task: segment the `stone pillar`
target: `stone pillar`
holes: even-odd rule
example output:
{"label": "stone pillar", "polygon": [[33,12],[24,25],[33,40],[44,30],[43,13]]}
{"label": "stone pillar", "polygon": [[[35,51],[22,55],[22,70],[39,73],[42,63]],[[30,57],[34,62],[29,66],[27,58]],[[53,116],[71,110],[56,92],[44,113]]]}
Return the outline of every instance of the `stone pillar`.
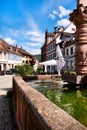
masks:
{"label": "stone pillar", "polygon": [[74,36],[76,36],[75,40],[76,38],[75,43],[76,48],[75,51],[75,66],[77,75],[83,75],[87,74],[87,0],[77,0],[77,9],[74,10],[73,13],[70,14],[70,21],[72,21],[76,26],[76,35]]}

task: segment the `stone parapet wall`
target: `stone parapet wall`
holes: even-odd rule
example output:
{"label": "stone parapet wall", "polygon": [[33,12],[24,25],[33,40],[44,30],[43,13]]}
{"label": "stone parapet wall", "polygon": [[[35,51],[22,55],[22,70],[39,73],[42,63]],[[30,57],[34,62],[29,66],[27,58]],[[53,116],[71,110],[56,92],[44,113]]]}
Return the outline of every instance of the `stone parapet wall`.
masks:
{"label": "stone parapet wall", "polygon": [[82,85],[80,84],[85,85],[87,84],[87,75],[72,75],[74,74],[71,75],[67,74],[63,74],[62,77],[62,79],[66,81],[77,85]]}
{"label": "stone parapet wall", "polygon": [[23,79],[26,80],[40,80],[38,79],[42,80],[51,79],[52,75],[35,75],[37,76],[33,75],[29,75],[31,76],[23,76]]}
{"label": "stone parapet wall", "polygon": [[26,84],[24,80],[20,77],[15,76],[13,79],[13,104],[14,112],[16,119],[19,130],[87,130],[86,128],[73,118],[65,112],[50,101],[40,93],[36,90],[34,89],[30,86]]}
{"label": "stone parapet wall", "polygon": [[77,83],[76,76],[76,75],[63,74],[62,77],[63,80],[68,82],[76,84]]}

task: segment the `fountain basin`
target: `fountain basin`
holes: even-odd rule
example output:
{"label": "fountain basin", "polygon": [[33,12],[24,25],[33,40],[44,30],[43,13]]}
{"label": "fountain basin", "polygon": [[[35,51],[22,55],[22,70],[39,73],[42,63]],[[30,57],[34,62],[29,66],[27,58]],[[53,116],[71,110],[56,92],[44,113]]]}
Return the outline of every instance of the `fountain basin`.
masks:
{"label": "fountain basin", "polygon": [[[76,120],[69,115],[61,109],[54,104],[48,99],[45,97],[39,92],[30,86],[26,84],[22,77],[14,77],[13,80],[13,100],[14,112],[16,116],[17,123],[20,130],[25,130],[23,129],[30,130],[61,130],[71,130],[69,129],[76,130],[86,130],[86,128]],[[40,75],[38,78],[38,76],[36,77],[27,77],[26,79],[40,79]],[[45,76],[41,76],[41,81],[43,77],[43,79],[47,79],[47,75],[45,78]],[[48,78],[50,77],[52,76],[48,76]],[[25,77],[23,78],[25,79]]]}

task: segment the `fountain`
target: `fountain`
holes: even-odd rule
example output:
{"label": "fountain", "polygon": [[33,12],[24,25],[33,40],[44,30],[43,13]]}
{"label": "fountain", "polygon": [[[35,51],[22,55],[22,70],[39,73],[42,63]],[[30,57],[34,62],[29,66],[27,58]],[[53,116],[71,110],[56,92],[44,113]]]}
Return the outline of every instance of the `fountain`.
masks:
{"label": "fountain", "polygon": [[85,79],[87,79],[86,74],[87,76],[87,0],[77,0],[77,9],[74,10],[73,13],[70,14],[70,19],[76,26],[76,32],[75,45],[76,49],[75,50],[75,62],[76,74],[77,78],[76,82],[77,84],[80,83],[87,84],[87,80]]}

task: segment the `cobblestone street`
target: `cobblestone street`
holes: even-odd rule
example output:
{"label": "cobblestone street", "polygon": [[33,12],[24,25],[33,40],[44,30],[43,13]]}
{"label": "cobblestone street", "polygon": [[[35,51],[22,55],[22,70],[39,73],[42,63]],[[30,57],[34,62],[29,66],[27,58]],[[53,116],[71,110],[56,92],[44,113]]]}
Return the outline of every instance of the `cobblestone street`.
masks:
{"label": "cobblestone street", "polygon": [[0,76],[0,130],[17,130],[17,128],[15,122],[13,111],[12,106],[12,96],[11,92],[12,88],[12,77],[14,76],[10,75],[2,75],[4,76]]}

